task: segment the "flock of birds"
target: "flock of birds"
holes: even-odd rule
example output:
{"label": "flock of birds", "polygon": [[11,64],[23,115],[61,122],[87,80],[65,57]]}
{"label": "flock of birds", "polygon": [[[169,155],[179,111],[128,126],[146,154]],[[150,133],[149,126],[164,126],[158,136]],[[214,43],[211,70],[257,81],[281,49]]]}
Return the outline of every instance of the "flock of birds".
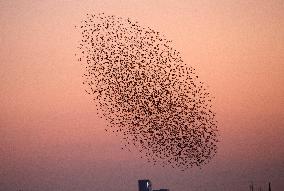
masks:
{"label": "flock of birds", "polygon": [[217,150],[218,134],[217,122],[215,118],[215,114],[212,110],[211,97],[203,82],[200,82],[193,68],[184,64],[179,52],[171,46],[171,42],[158,32],[148,27],[144,28],[137,23],[130,20],[114,16],[109,16],[102,14],[89,14],[76,28],[80,30],[81,38],[78,48],[78,59],[86,69],[83,78],[83,82],[86,86],[86,92],[91,95],[99,109],[97,113],[101,115],[109,122],[106,131],[121,134],[125,148],[136,147],[148,161],[155,164],[159,162],[163,165],[170,165],[184,170],[193,166],[201,166],[209,162],[211,158],[215,155]]}

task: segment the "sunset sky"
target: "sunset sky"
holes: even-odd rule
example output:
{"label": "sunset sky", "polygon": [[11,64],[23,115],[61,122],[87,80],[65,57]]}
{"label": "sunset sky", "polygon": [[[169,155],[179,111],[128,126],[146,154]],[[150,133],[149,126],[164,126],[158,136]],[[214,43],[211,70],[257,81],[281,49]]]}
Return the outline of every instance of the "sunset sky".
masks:
{"label": "sunset sky", "polygon": [[[29,191],[89,191],[98,190],[121,191],[138,191],[137,180],[146,178],[151,180],[155,189],[168,188],[172,191],[236,191],[249,191],[249,185],[252,181],[256,188],[262,187],[262,191],[267,190],[269,181],[272,186],[272,191],[284,190],[284,0],[276,0],[140,0],[86,1],[64,0],[60,1],[44,0],[39,1],[21,0],[0,0],[0,143],[0,191],[15,191],[21,189]],[[213,104],[216,113],[220,135],[217,154],[210,163],[200,168],[193,168],[183,172],[178,169],[150,164],[135,151],[129,152],[121,149],[120,138],[104,131],[107,122],[95,114],[97,109],[90,96],[85,92],[82,83],[82,66],[76,61],[75,52],[81,35],[74,29],[88,13],[103,13],[138,21],[140,25],[152,28],[160,32],[173,42],[173,46],[180,51],[183,59],[186,64],[195,68],[201,79],[209,86],[209,90],[215,98]]]}

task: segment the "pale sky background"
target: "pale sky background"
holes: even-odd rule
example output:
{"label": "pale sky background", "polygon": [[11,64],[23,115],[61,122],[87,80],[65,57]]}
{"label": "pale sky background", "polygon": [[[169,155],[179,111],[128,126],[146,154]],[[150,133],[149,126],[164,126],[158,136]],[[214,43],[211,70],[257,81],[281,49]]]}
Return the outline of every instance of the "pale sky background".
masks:
{"label": "pale sky background", "polygon": [[[0,150],[0,191],[15,191],[19,189],[38,191],[89,191],[98,190],[121,191],[137,191],[137,179],[146,178],[151,180],[155,189],[168,188],[172,191],[234,191],[249,190],[249,182],[254,182],[256,188],[260,187],[264,190],[268,190],[268,182],[272,182],[272,191],[284,190],[284,0],[278,0],[184,0],[132,1],[128,0],[106,1],[78,1],[72,0],[58,1],[0,0]],[[173,46],[181,52],[184,62],[196,69],[202,81],[209,85],[209,90],[215,98],[214,105],[217,116],[221,138],[217,155],[210,163],[201,169],[195,168],[182,172],[178,169],[166,168],[155,166],[140,157],[139,153],[122,151],[119,138],[104,132],[106,122],[95,114],[96,109],[91,99],[85,92],[81,76],[83,72],[75,57],[77,41],[81,39],[74,26],[80,23],[87,13],[102,13],[137,20],[140,25],[152,28],[160,32],[173,41]]]}

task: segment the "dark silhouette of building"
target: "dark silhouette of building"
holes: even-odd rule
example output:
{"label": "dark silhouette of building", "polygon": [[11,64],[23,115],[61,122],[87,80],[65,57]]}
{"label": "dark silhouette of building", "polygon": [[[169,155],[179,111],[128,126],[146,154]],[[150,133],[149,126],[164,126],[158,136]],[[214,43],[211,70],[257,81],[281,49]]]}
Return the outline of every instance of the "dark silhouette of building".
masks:
{"label": "dark silhouette of building", "polygon": [[139,191],[152,191],[152,184],[150,180],[138,180],[138,183]]}
{"label": "dark silhouette of building", "polygon": [[[139,191],[152,191],[152,186],[152,184],[150,180],[146,179],[147,180],[138,180],[138,183]],[[171,191],[168,189],[160,189],[158,190],[153,190],[154,191]]]}
{"label": "dark silhouette of building", "polygon": [[269,181],[269,191],[271,191],[271,183]]}
{"label": "dark silhouette of building", "polygon": [[254,191],[254,187],[253,182],[252,182],[249,187],[250,189],[250,191]]}

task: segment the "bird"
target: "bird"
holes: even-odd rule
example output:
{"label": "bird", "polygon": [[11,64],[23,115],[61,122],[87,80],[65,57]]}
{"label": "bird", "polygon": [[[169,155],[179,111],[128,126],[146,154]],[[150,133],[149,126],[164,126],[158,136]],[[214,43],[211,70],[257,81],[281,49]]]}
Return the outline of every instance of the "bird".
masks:
{"label": "bird", "polygon": [[180,52],[173,47],[172,40],[168,40],[165,36],[149,27],[144,27],[128,18],[119,17],[102,13],[88,14],[74,30],[79,30],[81,38],[76,55],[78,61],[84,68],[83,83],[86,93],[91,96],[99,110],[98,114],[108,122],[106,132],[122,135],[122,148],[128,150],[132,144],[149,163],[155,164],[159,163],[163,166],[169,166],[185,170],[194,166],[200,167],[208,163],[217,154],[217,145],[219,141],[218,124],[216,118],[216,114],[212,109],[212,97],[209,91],[196,73],[194,68],[184,63]]}

